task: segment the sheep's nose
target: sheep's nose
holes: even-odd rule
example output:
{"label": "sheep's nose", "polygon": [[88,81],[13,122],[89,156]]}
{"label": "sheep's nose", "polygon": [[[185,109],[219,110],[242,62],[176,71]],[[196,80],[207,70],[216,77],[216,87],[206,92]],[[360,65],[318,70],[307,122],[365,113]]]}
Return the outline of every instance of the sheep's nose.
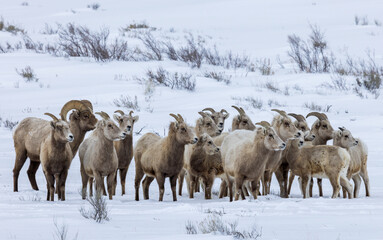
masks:
{"label": "sheep's nose", "polygon": [[359,141],[356,140],[355,143],[355,145],[358,145]]}
{"label": "sheep's nose", "polygon": [[126,137],[127,134],[124,132],[122,134],[123,137]]}
{"label": "sheep's nose", "polygon": [[300,137],[301,136],[301,132],[299,131],[296,135],[296,137]]}
{"label": "sheep's nose", "polygon": [[298,142],[301,144],[299,145],[303,145],[304,142],[302,141]]}
{"label": "sheep's nose", "polygon": [[131,129],[131,126],[127,126],[128,131],[132,130]]}
{"label": "sheep's nose", "polygon": [[283,149],[287,146],[286,145],[285,143],[282,143],[280,148]]}
{"label": "sheep's nose", "polygon": [[74,136],[73,135],[69,135],[68,137],[70,142],[72,142],[74,140]]}
{"label": "sheep's nose", "polygon": [[194,143],[195,143],[199,140],[198,139],[196,136],[194,139]]}
{"label": "sheep's nose", "polygon": [[219,122],[219,126],[223,126],[223,125],[222,121],[220,124]]}
{"label": "sheep's nose", "polygon": [[221,129],[220,128],[219,133],[222,133],[223,130]]}
{"label": "sheep's nose", "polygon": [[216,150],[216,152],[219,152],[220,150],[221,149],[217,147]]}

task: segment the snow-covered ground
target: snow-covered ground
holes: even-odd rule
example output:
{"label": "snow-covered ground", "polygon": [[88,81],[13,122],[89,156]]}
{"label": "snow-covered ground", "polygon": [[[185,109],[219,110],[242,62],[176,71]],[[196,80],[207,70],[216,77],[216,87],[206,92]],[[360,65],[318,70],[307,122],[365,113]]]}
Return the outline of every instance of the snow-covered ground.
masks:
{"label": "snow-covered ground", "polygon": [[[78,239],[198,239],[229,239],[233,237],[209,234],[187,235],[185,227],[187,221],[200,222],[212,211],[221,211],[224,222],[238,221],[238,229],[249,230],[254,224],[262,233],[262,239],[383,239],[383,163],[381,159],[383,152],[380,141],[382,137],[383,107],[382,97],[359,98],[351,90],[340,92],[327,87],[323,87],[323,83],[331,83],[331,74],[315,74],[297,73],[287,54],[288,49],[287,36],[294,33],[305,38],[310,33],[309,24],[316,24],[324,31],[326,40],[336,57],[343,58],[346,53],[354,57],[364,57],[367,50],[374,51],[377,64],[383,64],[383,27],[373,21],[383,22],[383,2],[375,0],[341,0],[337,1],[325,0],[258,1],[240,0],[212,0],[182,1],[176,0],[115,1],[99,0],[100,8],[96,11],[86,7],[94,2],[72,0],[56,2],[44,0],[25,1],[28,5],[22,5],[22,1],[0,0],[0,15],[5,21],[25,29],[32,38],[47,41],[52,37],[41,34],[45,24],[65,23],[74,22],[96,30],[105,27],[110,28],[111,36],[118,36],[120,28],[132,23],[146,21],[149,25],[157,28],[154,34],[170,36],[179,40],[188,32],[206,37],[221,50],[248,54],[253,58],[271,58],[273,75],[263,76],[258,72],[247,73],[244,69],[231,70],[203,65],[201,69],[191,69],[187,64],[168,60],[145,62],[114,62],[99,63],[87,58],[63,58],[24,50],[0,54],[0,118],[18,121],[31,116],[49,119],[42,114],[48,112],[58,114],[63,104],[72,99],[89,99],[93,104],[95,110],[111,113],[118,109],[112,102],[122,95],[137,96],[141,112],[135,111],[141,117],[135,126],[135,130],[143,128],[143,133],[155,131],[163,135],[172,119],[168,113],[180,113],[192,125],[198,117],[197,112],[206,107],[226,108],[231,114],[225,126],[226,132],[230,127],[232,118],[237,112],[229,106],[236,104],[243,106],[254,121],[271,120],[274,114],[270,109],[278,106],[268,103],[276,100],[288,112],[307,114],[310,110],[304,107],[305,103],[314,103],[321,106],[332,105],[328,116],[334,127],[345,126],[367,143],[369,150],[368,168],[372,195],[366,199],[363,185],[358,199],[330,199],[332,189],[328,181],[324,180],[324,197],[319,199],[316,184],[314,188],[315,196],[310,199],[302,199],[297,183],[294,182],[291,198],[282,200],[278,195],[279,187],[274,177],[271,188],[273,194],[254,200],[239,201],[230,203],[228,198],[220,199],[214,195],[212,200],[205,201],[202,194],[197,193],[195,199],[188,199],[186,188],[177,202],[171,201],[170,183],[166,182],[164,202],[158,202],[158,185],[153,181],[150,190],[150,200],[134,202],[134,160],[131,164],[127,179],[127,195],[120,197],[121,189],[118,185],[116,197],[111,201],[107,200],[111,220],[102,224],[83,218],[79,212],[81,206],[88,207],[88,202],[81,200],[79,192],[81,185],[78,155],[72,162],[66,186],[66,202],[46,202],[45,179],[40,169],[37,174],[38,192],[31,189],[26,173],[28,160],[20,173],[19,192],[13,193],[12,172],[15,157],[11,131],[2,124],[0,131],[0,239],[53,239],[54,230],[54,219],[68,227],[68,239],[73,239],[78,232]],[[134,80],[135,76],[142,77],[147,69],[155,69],[160,66],[169,71],[189,72],[196,76],[196,90],[192,92],[156,86],[151,100],[145,101],[145,87]],[[212,68],[231,76],[231,84],[227,85],[201,76]],[[26,83],[15,70],[30,65],[39,79],[37,83]],[[0,44],[19,41],[20,36],[0,31]],[[251,97],[264,103],[261,109],[253,109],[243,100],[237,99]],[[354,16],[368,17],[369,24],[365,26],[355,25]],[[271,82],[281,90],[275,93],[264,87],[267,82]],[[220,181],[216,180],[213,190],[218,191]],[[281,68],[277,62],[281,62],[286,68]],[[308,118],[310,125],[316,119]],[[289,94],[283,94],[287,86]],[[135,136],[135,141],[141,136]]]}

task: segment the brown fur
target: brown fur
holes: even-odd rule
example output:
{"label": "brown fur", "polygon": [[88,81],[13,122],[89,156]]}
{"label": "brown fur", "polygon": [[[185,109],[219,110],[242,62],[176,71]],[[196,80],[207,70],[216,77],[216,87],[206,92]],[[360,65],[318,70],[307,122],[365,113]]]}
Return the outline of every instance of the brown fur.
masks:
{"label": "brown fur", "polygon": [[234,117],[232,121],[232,128],[231,130],[233,131],[238,129],[253,130],[255,129],[255,126],[252,121],[248,115],[238,115]]}
{"label": "brown fur", "polygon": [[230,114],[224,109],[220,109],[222,110],[219,112],[213,111],[215,112],[207,113],[214,121],[217,125],[220,130],[223,131],[224,129],[224,124],[225,120],[229,117]]}
{"label": "brown fur", "polygon": [[170,178],[171,187],[173,195],[173,201],[177,201],[176,190],[176,182],[178,175],[182,169],[184,163],[183,158],[185,145],[189,143],[194,143],[198,140],[193,131],[185,122],[172,122],[169,127],[168,137],[162,138],[152,133],[148,133],[142,136],[138,141],[134,150],[134,155],[136,168],[135,185],[135,200],[139,201],[139,186],[142,178],[146,174],[143,185],[144,200],[149,198],[149,184],[156,178],[159,188],[159,201],[163,201],[164,189],[164,182],[166,177]]}
{"label": "brown fur", "polygon": [[54,195],[55,189],[54,185],[56,180],[56,187],[58,191],[58,199],[64,201],[65,199],[65,184],[68,172],[73,156],[69,143],[68,135],[73,137],[72,133],[70,132],[68,123],[62,120],[55,122],[51,122],[51,129],[50,133],[47,138],[45,138],[41,144],[40,156],[41,160],[42,167],[47,181],[47,200],[54,201]]}
{"label": "brown fur", "polygon": [[81,166],[80,168],[82,180],[82,198],[86,199],[86,192],[88,181],[90,182],[90,194],[92,197],[92,183],[94,178],[96,182],[96,187],[97,195],[101,194],[101,191],[104,190],[104,185],[103,178],[107,176],[107,182],[109,199],[112,199],[115,175],[118,167],[118,160],[116,151],[112,142],[123,139],[126,135],[111,119],[103,119],[98,122],[96,128],[90,136],[80,145],[79,154]]}
{"label": "brown fur", "polygon": [[[116,150],[118,159],[118,170],[116,170],[120,172],[120,179],[122,191],[122,195],[126,194],[125,193],[125,187],[126,177],[128,170],[130,164],[133,157],[133,130],[134,124],[138,121],[139,117],[137,116],[133,116],[126,114],[122,116],[114,115],[115,120],[119,123],[120,129],[126,132],[127,134],[124,140],[114,142],[114,146]],[[114,194],[117,184],[117,172],[116,175],[114,189]]]}
{"label": "brown fur", "polygon": [[197,136],[199,136],[203,134],[203,133],[207,133],[208,135],[212,137],[217,136],[221,134],[222,130],[220,130],[215,122],[209,115],[209,114],[203,112],[199,112],[199,113],[202,117],[198,119],[197,118],[195,130]]}
{"label": "brown fur", "polygon": [[308,198],[308,185],[312,176],[328,177],[333,188],[332,198],[337,198],[340,189],[340,185],[346,189],[349,195],[349,198],[352,198],[352,187],[346,176],[350,161],[350,156],[347,151],[339,147],[323,145],[312,146],[308,145],[302,147],[303,143],[303,139],[292,139],[288,141],[284,156],[286,159],[293,174],[301,177],[302,183],[303,198]]}
{"label": "brown fur", "polygon": [[[30,158],[30,165],[27,172],[29,180],[33,189],[35,190],[39,190],[35,176],[40,164],[40,148],[42,141],[50,134],[50,125],[49,121],[33,117],[29,117],[21,121],[15,130],[13,137],[16,155],[15,164],[13,171],[14,187],[14,191],[18,192],[18,178],[20,171],[28,157]],[[97,122],[97,120],[93,114],[88,111],[81,111],[75,110],[70,116],[70,120],[69,125],[74,137],[74,141],[70,143],[73,158],[76,154],[79,146],[83,140],[87,131],[94,129]]]}
{"label": "brown fur", "polygon": [[[245,197],[241,189],[245,180],[251,182],[251,192],[255,199],[257,198],[258,187],[258,183],[263,175],[268,157],[269,154],[275,151],[284,149],[285,145],[275,132],[273,128],[269,128],[265,131],[262,127],[255,132],[243,130],[239,130],[235,131],[226,137],[222,145],[222,154],[224,169],[226,176],[226,182],[228,183],[230,199],[231,202],[233,198],[232,186],[234,180],[235,186],[235,200],[238,200],[239,194],[241,194],[243,200]],[[247,137],[243,137],[244,134],[248,135]]]}

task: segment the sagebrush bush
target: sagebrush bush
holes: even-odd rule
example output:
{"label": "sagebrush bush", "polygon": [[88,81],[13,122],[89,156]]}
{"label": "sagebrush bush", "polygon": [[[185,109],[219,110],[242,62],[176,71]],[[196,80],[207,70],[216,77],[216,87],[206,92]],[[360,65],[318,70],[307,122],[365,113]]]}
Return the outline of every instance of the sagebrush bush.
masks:
{"label": "sagebrush bush", "polygon": [[87,202],[92,206],[87,210],[83,207],[82,206],[79,210],[81,214],[84,218],[91,219],[95,220],[98,224],[104,221],[109,221],[109,210],[107,206],[106,198],[102,196],[98,193],[97,193],[92,197],[88,197],[86,198]]}
{"label": "sagebrush bush", "polygon": [[37,82],[38,80],[38,79],[35,74],[33,70],[30,66],[26,66],[25,68],[18,70],[17,68],[16,71],[20,76],[24,78],[25,82],[30,82],[32,81]]}
{"label": "sagebrush bush", "polygon": [[134,99],[131,99],[131,97],[126,95],[127,96],[121,95],[118,99],[114,99],[114,101],[113,102],[116,107],[131,109],[138,111],[140,111],[140,108],[138,102],[137,96],[134,97]]}
{"label": "sagebrush bush", "polygon": [[231,80],[231,76],[226,75],[225,72],[221,72],[209,71],[210,72],[205,72],[204,77],[209,78],[215,79],[215,80],[219,82],[223,82],[227,84],[230,84]]}

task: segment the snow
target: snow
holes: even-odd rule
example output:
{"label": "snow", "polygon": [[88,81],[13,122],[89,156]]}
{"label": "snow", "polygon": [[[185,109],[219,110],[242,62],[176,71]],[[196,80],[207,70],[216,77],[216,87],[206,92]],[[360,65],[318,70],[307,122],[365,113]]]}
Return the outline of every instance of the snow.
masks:
{"label": "snow", "polygon": [[[229,131],[232,118],[237,112],[229,106],[240,103],[254,121],[271,120],[275,113],[270,112],[269,99],[283,104],[286,111],[306,114],[310,111],[303,104],[313,102],[321,106],[332,105],[328,116],[334,127],[344,126],[351,130],[354,136],[363,139],[369,148],[368,168],[371,188],[371,197],[366,198],[363,183],[358,199],[330,199],[332,189],[327,179],[323,181],[324,197],[320,199],[315,183],[313,199],[302,199],[296,180],[293,185],[291,198],[287,199],[278,198],[279,187],[275,177],[272,182],[272,195],[260,196],[258,200],[239,201],[230,203],[227,198],[220,199],[214,194],[212,200],[204,200],[202,193],[197,193],[194,199],[188,199],[185,185],[182,197],[178,196],[178,202],[172,202],[169,181],[165,185],[164,202],[158,202],[158,186],[154,180],[150,188],[150,200],[134,202],[134,160],[130,166],[127,178],[127,195],[121,196],[120,184],[113,200],[107,200],[111,221],[100,224],[82,217],[78,208],[90,206],[80,196],[81,181],[78,155],[72,162],[67,181],[65,202],[46,202],[45,179],[41,170],[37,171],[38,192],[32,190],[27,177],[28,159],[20,174],[18,193],[13,192],[12,171],[15,157],[11,131],[2,125],[0,131],[0,239],[53,239],[54,230],[54,219],[68,226],[68,239],[73,239],[78,232],[78,239],[202,239],[231,239],[233,237],[209,234],[186,235],[185,225],[187,221],[199,222],[208,216],[208,210],[224,211],[222,218],[226,221],[238,221],[238,228],[246,230],[255,225],[262,230],[262,239],[383,239],[383,169],[381,139],[383,118],[382,97],[359,98],[351,90],[342,92],[323,87],[323,83],[331,83],[331,75],[298,73],[287,55],[288,46],[287,36],[294,33],[305,38],[309,35],[309,24],[317,24],[325,33],[325,37],[336,57],[342,58],[347,53],[354,57],[366,57],[366,50],[373,50],[378,64],[383,64],[383,27],[374,25],[375,18],[382,22],[383,2],[374,0],[359,1],[355,0],[298,0],[284,1],[280,0],[260,1],[238,0],[182,1],[176,0],[115,1],[99,0],[100,9],[96,11],[86,7],[92,1],[57,1],[37,0],[28,2],[29,6],[22,6],[21,1],[1,0],[0,15],[5,21],[24,28],[33,39],[48,41],[55,37],[41,34],[46,22],[51,26],[73,22],[95,30],[109,26],[112,36],[119,36],[119,29],[131,23],[145,21],[151,26],[158,28],[153,34],[170,36],[180,42],[188,32],[206,37],[221,50],[249,54],[253,58],[270,58],[275,75],[266,76],[241,70],[231,70],[205,65],[200,69],[192,69],[184,63],[166,60],[159,62],[114,62],[99,63],[87,58],[63,58],[21,50],[11,53],[0,54],[0,118],[18,121],[30,116],[50,119],[42,114],[48,112],[58,114],[63,104],[72,99],[90,99],[96,111],[104,111],[111,114],[117,109],[112,101],[122,95],[137,96],[141,111],[136,113],[141,117],[134,127],[135,132],[145,126],[143,133],[156,131],[163,137],[172,119],[168,113],[180,113],[190,125],[200,116],[196,113],[205,107],[224,108],[231,114],[224,128]],[[133,79],[137,76],[141,78],[148,69],[155,69],[160,66],[171,72],[187,72],[196,76],[196,88],[194,92],[156,87],[150,102],[145,101],[145,87]],[[213,69],[232,76],[230,86],[202,77],[204,72]],[[40,80],[36,83],[25,83],[15,70],[30,65]],[[234,99],[248,97],[263,100],[262,110],[250,108],[246,102]],[[19,41],[22,37],[5,32],[0,32],[0,44]],[[369,26],[354,25],[354,15],[369,17]],[[274,93],[263,86],[268,82],[273,82],[282,92]],[[278,56],[286,69],[281,69],[276,60]],[[218,191],[220,180],[216,180],[213,190]],[[289,89],[289,95],[282,94],[287,85]],[[310,126],[316,118],[307,118]]]}

